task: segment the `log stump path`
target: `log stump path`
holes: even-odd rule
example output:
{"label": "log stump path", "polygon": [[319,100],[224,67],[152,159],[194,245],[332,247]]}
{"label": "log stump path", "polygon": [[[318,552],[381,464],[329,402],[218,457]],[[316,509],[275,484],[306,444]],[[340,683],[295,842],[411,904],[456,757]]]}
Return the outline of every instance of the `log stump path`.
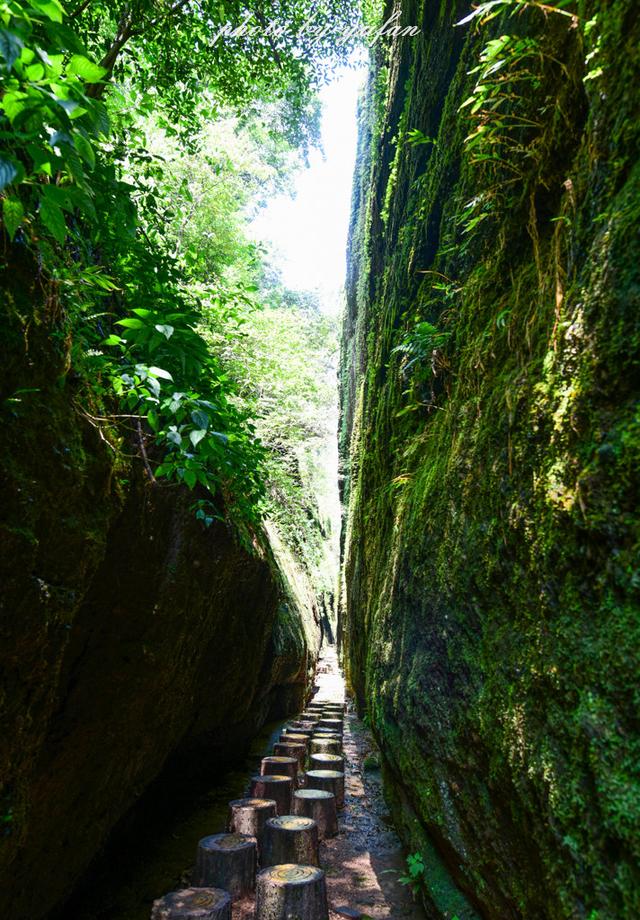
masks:
{"label": "log stump path", "polygon": [[[405,871],[405,863],[398,838],[390,826],[382,793],[382,785],[370,733],[346,704],[344,714],[336,712],[345,701],[344,682],[333,646],[324,650],[318,665],[315,693],[306,712],[297,716],[284,732],[296,735],[296,744],[327,737],[331,744],[318,743],[315,747],[333,755],[327,762],[306,760],[306,771],[325,771],[323,782],[306,780],[304,772],[293,769],[291,759],[282,762],[292,789],[320,788],[334,791],[337,799],[338,834],[330,837],[324,836],[324,827],[335,827],[335,802],[316,801],[318,822],[302,817],[288,819],[270,818],[272,827],[267,828],[267,848],[259,837],[257,855],[264,864],[258,867],[259,904],[257,913],[255,892],[238,897],[239,885],[230,909],[215,915],[233,920],[277,920],[293,917],[312,920],[343,920],[349,918],[380,920],[424,920],[424,914],[407,888],[399,884],[398,877]],[[308,853],[307,865],[280,865],[269,868],[268,849],[287,854],[288,842],[276,838],[291,830],[291,852]],[[309,899],[298,900],[301,892],[278,891],[277,884],[288,886],[288,878],[304,877],[308,874]],[[180,914],[164,910],[167,901],[160,899],[154,906],[153,917],[214,917],[205,909],[201,912]],[[278,761],[271,756],[263,761],[264,779],[268,781]],[[257,788],[268,788],[270,783],[258,784],[255,776],[252,785],[237,793],[255,797]],[[232,850],[242,828],[236,826],[228,847]],[[312,815],[308,808],[297,809],[294,795],[290,811]],[[213,828],[205,846],[217,835],[231,828]],[[313,718],[312,711],[318,720],[312,732],[306,723]],[[334,756],[340,748],[344,767]],[[294,839],[297,827],[306,839]],[[203,884],[195,872],[191,884]],[[331,793],[324,792],[316,798],[332,798]],[[286,753],[277,745],[276,756]],[[326,806],[333,807],[333,821]],[[246,865],[238,869],[246,877]],[[313,825],[311,836],[305,825]]]}

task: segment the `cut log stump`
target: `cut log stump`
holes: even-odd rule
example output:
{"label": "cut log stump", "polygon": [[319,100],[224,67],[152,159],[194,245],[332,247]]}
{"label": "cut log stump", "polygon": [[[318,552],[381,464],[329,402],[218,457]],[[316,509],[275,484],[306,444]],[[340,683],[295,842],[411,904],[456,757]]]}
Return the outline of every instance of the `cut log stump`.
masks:
{"label": "cut log stump", "polygon": [[288,725],[293,729],[297,729],[309,731],[313,730],[314,727],[318,720],[308,721],[300,719],[298,720],[291,720]]}
{"label": "cut log stump", "polygon": [[300,770],[304,770],[307,748],[306,744],[297,744],[286,742],[282,742],[274,744],[274,756],[296,757],[298,761]]}
{"label": "cut log stump", "polygon": [[320,753],[340,755],[341,754],[342,746],[340,742],[337,738],[332,738],[314,737],[310,743],[311,758],[315,754],[320,754]]}
{"label": "cut log stump", "polygon": [[231,898],[228,892],[217,888],[188,888],[168,893],[162,898],[154,901],[151,914],[151,920],[231,920]]}
{"label": "cut log stump", "polygon": [[328,920],[329,916],[324,871],[314,866],[287,864],[274,866],[261,871],[257,878],[256,920]]}
{"label": "cut log stump", "polygon": [[335,770],[340,772],[344,772],[344,757],[341,755],[323,752],[319,752],[311,754],[310,761],[311,770]]}
{"label": "cut log stump", "polygon": [[293,807],[294,814],[314,819],[318,826],[318,835],[320,840],[335,836],[338,832],[337,808],[335,795],[331,792],[320,789],[304,789],[294,792]]}
{"label": "cut log stump", "polygon": [[[269,756],[262,759],[261,764],[261,775],[289,775],[294,781],[294,786],[296,783],[299,768],[299,763],[298,759],[294,757],[278,756]],[[318,764],[318,768],[323,768],[327,766]]]}
{"label": "cut log stump", "polygon": [[281,735],[281,739],[290,738],[297,739],[299,743],[306,743],[313,736],[315,729],[305,729],[285,728]]}
{"label": "cut log stump", "polygon": [[313,788],[322,789],[332,792],[336,798],[336,803],[338,808],[342,807],[344,803],[344,773],[340,771],[330,770],[308,770],[306,776],[305,787],[309,789]]}
{"label": "cut log stump", "polygon": [[291,809],[291,804],[293,788],[293,781],[291,777],[287,775],[262,775],[252,777],[250,787],[250,794],[252,797],[270,799],[274,800],[276,804],[276,811],[277,815],[289,814]]}
{"label": "cut log stump", "polygon": [[258,856],[259,856],[265,824],[268,819],[276,816],[276,803],[273,799],[251,798],[244,798],[229,802],[229,811],[228,828],[231,833],[237,833],[256,838],[258,846]]}
{"label": "cut log stump", "polygon": [[343,723],[341,719],[329,718],[324,717],[320,719],[318,728],[327,728],[339,734],[343,734]]}
{"label": "cut log stump", "polygon": [[253,892],[257,859],[257,844],[255,838],[236,833],[231,834],[226,833],[209,836],[201,839],[198,844],[194,882],[194,887],[212,887],[221,888],[228,892],[233,900],[239,899]]}
{"label": "cut log stump", "polygon": [[262,867],[291,863],[309,865],[318,865],[318,844],[319,836],[317,823],[312,819],[304,816],[287,815],[269,819],[266,823],[262,853]]}

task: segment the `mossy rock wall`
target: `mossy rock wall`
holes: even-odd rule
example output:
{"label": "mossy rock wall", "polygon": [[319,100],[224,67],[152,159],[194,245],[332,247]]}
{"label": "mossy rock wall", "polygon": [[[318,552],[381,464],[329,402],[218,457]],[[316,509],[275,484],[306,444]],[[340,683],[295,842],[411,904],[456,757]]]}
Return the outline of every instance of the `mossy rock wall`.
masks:
{"label": "mossy rock wall", "polygon": [[319,641],[318,611],[310,589],[294,592],[265,535],[256,535],[254,548],[244,548],[222,522],[205,529],[194,517],[193,496],[181,487],[150,486],[126,434],[91,421],[77,396],[82,382],[72,369],[67,344],[57,339],[45,310],[32,307],[42,301],[37,275],[31,270],[2,279],[5,302],[2,378],[3,420],[1,432],[2,534],[0,629],[1,715],[0,776],[0,915],[18,920],[37,920],[63,901],[115,827],[170,760],[200,774],[219,775],[225,764],[237,761],[267,718],[284,717],[303,706],[314,670]]}
{"label": "mossy rock wall", "polygon": [[[394,40],[387,54],[377,51],[360,113],[360,139],[350,243],[349,279],[342,348],[342,450],[346,512],[341,619],[349,681],[369,716],[385,757],[391,804],[408,846],[425,856],[424,898],[429,917],[549,920],[632,920],[640,911],[640,743],[638,729],[639,617],[638,532],[640,253],[639,72],[640,22],[634,2],[579,2],[573,18],[525,3],[516,17],[503,13],[482,27],[453,25],[471,10],[467,2],[403,0],[402,21],[421,26],[421,36]],[[479,80],[474,70],[487,43],[507,34],[534,44],[523,65],[533,79],[506,84],[515,96],[509,112],[521,125],[502,127],[492,160],[465,139],[479,126],[466,103]],[[434,328],[416,362],[407,348],[419,322]]]}

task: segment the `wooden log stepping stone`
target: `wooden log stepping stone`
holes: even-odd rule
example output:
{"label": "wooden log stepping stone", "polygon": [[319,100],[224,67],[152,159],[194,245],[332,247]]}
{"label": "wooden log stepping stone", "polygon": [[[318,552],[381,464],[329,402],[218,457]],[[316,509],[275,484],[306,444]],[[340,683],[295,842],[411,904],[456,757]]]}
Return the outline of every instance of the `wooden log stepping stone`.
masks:
{"label": "wooden log stepping stone", "polygon": [[342,749],[342,746],[339,740],[335,738],[314,737],[310,743],[310,751],[311,755],[318,753],[334,754],[339,755]]}
{"label": "wooden log stepping stone", "polygon": [[317,721],[293,720],[289,722],[289,726],[293,729],[307,731],[312,731],[316,727]]}
{"label": "wooden log stepping stone", "polygon": [[303,735],[282,733],[279,740],[279,743],[288,744],[300,744],[304,745],[307,751],[312,738]]}
{"label": "wooden log stepping stone", "polygon": [[255,838],[236,833],[222,833],[202,838],[198,844],[194,882],[194,887],[221,888],[229,893],[232,900],[237,900],[253,892],[257,860],[257,843]]}
{"label": "wooden log stepping stone", "polygon": [[342,749],[343,738],[338,734],[334,732],[326,732],[324,733],[316,734],[309,739],[310,743],[314,740],[330,740],[337,741]]}
{"label": "wooden log stepping stone", "polygon": [[304,816],[292,815],[287,815],[269,819],[266,823],[262,851],[262,866],[264,867],[289,863],[309,865],[318,865],[318,845],[319,835],[317,823],[312,819]]}
{"label": "wooden log stepping stone", "polygon": [[293,788],[293,779],[287,775],[261,775],[252,777],[250,785],[250,797],[270,799],[275,801],[277,815],[290,814]]}
{"label": "wooden log stepping stone", "polygon": [[259,873],[256,882],[256,920],[328,920],[329,916],[324,871],[314,866],[287,864],[266,868]]}
{"label": "wooden log stepping stone", "polygon": [[286,742],[279,742],[274,745],[274,755],[277,756],[293,757],[297,758],[301,772],[304,769],[307,749],[306,744],[301,744]]}
{"label": "wooden log stepping stone", "polygon": [[335,795],[331,792],[320,789],[304,789],[294,791],[293,806],[293,813],[314,819],[318,826],[318,832],[319,840],[335,836],[338,832],[337,808]]}
{"label": "wooden log stepping stone", "polygon": [[342,720],[338,719],[330,718],[321,718],[318,728],[327,728],[339,734],[343,734],[343,725]]}
{"label": "wooden log stepping stone", "polygon": [[313,736],[315,729],[309,729],[285,728],[282,733],[281,737],[292,736],[299,739],[299,743],[305,743]]}
{"label": "wooden log stepping stone", "polygon": [[217,888],[188,888],[168,893],[162,898],[154,901],[151,914],[151,920],[231,920],[231,898],[228,892]]}
{"label": "wooden log stepping stone", "polygon": [[273,799],[251,798],[243,798],[229,802],[228,830],[232,833],[237,833],[256,838],[258,846],[258,857],[260,852],[265,823],[269,818],[277,816],[276,803]]}
{"label": "wooden log stepping stone", "polygon": [[344,772],[344,757],[340,755],[322,752],[311,754],[310,760],[311,770],[335,770]]}
{"label": "wooden log stepping stone", "polygon": [[[294,757],[276,756],[267,756],[261,760],[261,775],[289,775],[294,781],[294,786],[297,778],[299,767],[298,759]],[[319,765],[318,768],[323,768],[327,765]]]}
{"label": "wooden log stepping stone", "polygon": [[331,792],[335,795],[337,807],[340,808],[344,805],[344,773],[340,771],[330,770],[309,770],[305,775],[305,788],[312,789],[312,788],[323,789]]}

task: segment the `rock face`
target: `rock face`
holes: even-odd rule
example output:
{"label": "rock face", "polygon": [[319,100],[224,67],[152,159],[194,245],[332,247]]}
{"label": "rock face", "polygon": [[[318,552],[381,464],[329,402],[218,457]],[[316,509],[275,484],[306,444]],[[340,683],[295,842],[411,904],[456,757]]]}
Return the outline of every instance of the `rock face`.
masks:
{"label": "rock face", "polygon": [[[116,432],[106,432],[119,448],[116,455],[101,438],[94,424],[74,407],[75,386],[64,350],[47,342],[47,324],[41,316],[28,335],[13,320],[21,307],[18,297],[15,312],[5,323],[2,370],[3,423],[0,430],[2,483],[0,649],[1,694],[0,797],[0,915],[20,920],[38,920],[67,895],[111,831],[174,754],[217,768],[230,755],[236,757],[268,717],[282,717],[301,708],[317,654],[319,630],[310,595],[303,603],[299,587],[294,591],[265,539],[243,548],[222,522],[205,529],[191,511],[193,496],[176,487],[149,486],[136,462],[122,460]],[[33,274],[16,277],[20,296],[38,298]],[[36,391],[15,396],[24,387]]]}
{"label": "rock face", "polygon": [[[429,917],[547,920],[632,918],[640,907],[637,701],[638,648],[638,374],[640,298],[638,62],[639,20],[632,0],[612,4],[584,0],[577,19],[524,4],[519,14],[453,28],[471,4],[402,0],[402,23],[419,25],[421,36],[393,40],[388,60],[375,60],[361,111],[342,362],[342,450],[347,513],[341,612],[348,676],[381,744],[395,816],[409,848],[425,858],[423,894]],[[501,92],[511,99],[495,121],[488,110]],[[484,53],[487,69],[505,59],[493,73],[476,70]],[[492,81],[498,72],[506,79],[491,96]],[[473,103],[488,98],[484,115]]]}

